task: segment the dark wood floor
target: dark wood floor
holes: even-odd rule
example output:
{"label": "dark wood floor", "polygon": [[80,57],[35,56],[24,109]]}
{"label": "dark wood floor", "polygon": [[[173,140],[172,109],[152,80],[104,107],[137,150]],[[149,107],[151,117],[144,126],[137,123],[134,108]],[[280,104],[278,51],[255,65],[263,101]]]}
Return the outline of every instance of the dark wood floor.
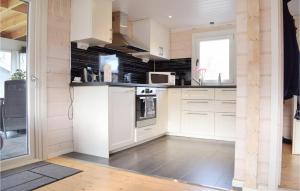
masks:
{"label": "dark wood floor", "polygon": [[64,156],[109,165],[111,166],[138,172],[147,175],[165,177],[190,183],[219,188],[230,189],[234,172],[234,143],[211,141],[166,136],[142,145],[116,153],[111,155],[110,160],[106,159],[77,153],[71,153]]}

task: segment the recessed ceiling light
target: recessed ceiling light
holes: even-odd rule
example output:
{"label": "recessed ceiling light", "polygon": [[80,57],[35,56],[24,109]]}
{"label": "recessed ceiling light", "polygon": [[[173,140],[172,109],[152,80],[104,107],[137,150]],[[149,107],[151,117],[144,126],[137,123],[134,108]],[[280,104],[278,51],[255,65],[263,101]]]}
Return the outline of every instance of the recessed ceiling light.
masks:
{"label": "recessed ceiling light", "polygon": [[167,17],[170,19],[173,17],[171,15]]}

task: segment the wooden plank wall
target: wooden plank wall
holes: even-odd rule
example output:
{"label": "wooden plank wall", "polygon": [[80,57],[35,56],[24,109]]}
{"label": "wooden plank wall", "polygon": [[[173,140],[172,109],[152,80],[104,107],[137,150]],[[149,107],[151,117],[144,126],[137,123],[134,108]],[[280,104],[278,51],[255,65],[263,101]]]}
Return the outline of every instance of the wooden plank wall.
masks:
{"label": "wooden plank wall", "polygon": [[70,20],[70,0],[48,0],[48,46],[47,71],[48,111],[48,135],[47,139],[48,149],[47,153],[49,158],[73,151],[73,142],[72,121],[68,119],[68,108],[70,104],[69,92],[70,72]]}
{"label": "wooden plank wall", "polygon": [[[266,186],[268,182],[270,137],[271,121],[271,43],[271,0],[265,0],[253,1],[251,0],[238,0],[237,5],[236,32],[237,54],[237,110],[236,133],[237,137],[236,141],[235,172],[235,179],[244,182],[247,187],[256,188],[259,186]],[[253,17],[260,17],[252,23]],[[259,39],[254,42],[257,37]],[[252,36],[253,32],[256,35]]]}

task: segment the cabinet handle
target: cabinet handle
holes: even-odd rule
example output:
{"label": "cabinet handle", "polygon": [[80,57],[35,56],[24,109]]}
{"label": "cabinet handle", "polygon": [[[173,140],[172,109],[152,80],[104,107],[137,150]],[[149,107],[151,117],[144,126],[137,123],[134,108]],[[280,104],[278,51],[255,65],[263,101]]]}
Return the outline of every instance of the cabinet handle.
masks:
{"label": "cabinet handle", "polygon": [[227,117],[235,117],[237,115],[231,114],[222,114],[222,116]]}
{"label": "cabinet handle", "polygon": [[237,90],[226,90],[224,89],[221,91],[226,92],[235,92]]}
{"label": "cabinet handle", "polygon": [[208,104],[210,102],[206,101],[207,102],[203,101],[189,101],[186,103],[197,103],[202,104],[200,103],[204,104]]}
{"label": "cabinet handle", "polygon": [[198,91],[203,92],[208,92],[210,90],[204,89],[200,89],[202,90],[197,89],[199,90],[187,90],[185,91],[192,92]]}
{"label": "cabinet handle", "polygon": [[233,105],[237,103],[235,102],[222,102],[222,104],[232,104]]}
{"label": "cabinet handle", "polygon": [[190,112],[187,114],[196,115],[208,116],[208,114],[206,113],[194,113]]}
{"label": "cabinet handle", "polygon": [[146,131],[152,130],[152,128],[146,128],[148,129],[143,129]]}

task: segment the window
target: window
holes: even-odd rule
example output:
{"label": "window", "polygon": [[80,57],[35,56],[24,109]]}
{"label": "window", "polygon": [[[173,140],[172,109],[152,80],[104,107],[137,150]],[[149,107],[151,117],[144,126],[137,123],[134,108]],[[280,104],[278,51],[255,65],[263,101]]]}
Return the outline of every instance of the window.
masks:
{"label": "window", "polygon": [[200,34],[194,35],[193,42],[194,40],[193,66],[194,72],[193,76],[194,80],[198,80],[200,75],[198,74],[199,70],[203,72],[202,75],[204,84],[217,84],[219,81],[219,75],[221,78],[221,83],[226,84],[234,84],[235,82],[234,76],[235,72],[233,52],[233,35],[229,34],[223,35],[225,34],[209,34],[205,35]]}
{"label": "window", "polygon": [[11,71],[11,60],[12,58],[11,59],[11,55],[12,57],[11,52],[7,51],[0,51],[0,67],[1,67],[9,72]]}

